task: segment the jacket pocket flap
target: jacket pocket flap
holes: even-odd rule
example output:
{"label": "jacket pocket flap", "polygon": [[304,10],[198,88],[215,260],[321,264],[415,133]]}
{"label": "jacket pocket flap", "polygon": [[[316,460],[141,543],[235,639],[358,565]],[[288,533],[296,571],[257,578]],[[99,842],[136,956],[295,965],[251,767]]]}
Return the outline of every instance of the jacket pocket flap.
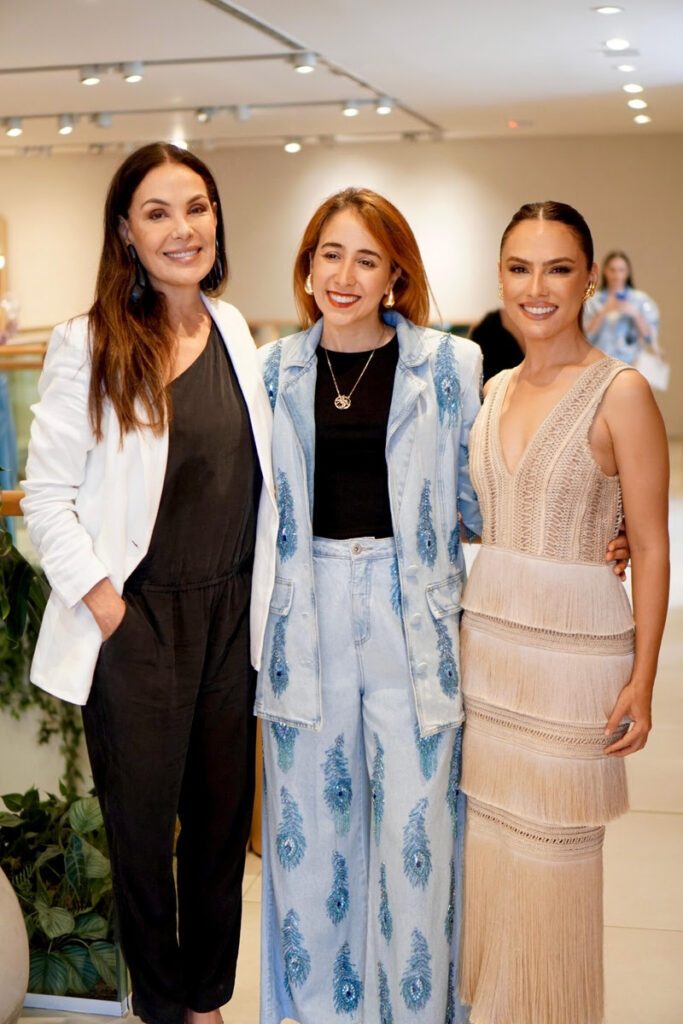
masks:
{"label": "jacket pocket flap", "polygon": [[459,572],[443,581],[433,584],[426,588],[426,596],[430,611],[433,617],[438,620],[459,611],[461,607],[461,598],[463,583],[463,573]]}
{"label": "jacket pocket flap", "polygon": [[270,611],[275,614],[282,616],[288,615],[290,611],[293,599],[294,585],[293,581],[283,579],[276,576],[270,603]]}

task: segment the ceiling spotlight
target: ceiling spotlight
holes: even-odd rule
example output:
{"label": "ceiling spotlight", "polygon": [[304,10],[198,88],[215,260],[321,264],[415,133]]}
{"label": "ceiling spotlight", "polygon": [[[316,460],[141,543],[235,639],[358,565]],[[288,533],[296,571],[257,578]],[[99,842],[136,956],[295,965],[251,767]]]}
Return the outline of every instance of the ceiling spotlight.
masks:
{"label": "ceiling spotlight", "polygon": [[122,74],[125,81],[132,84],[142,81],[144,70],[143,62],[139,61],[125,62],[122,67]]}
{"label": "ceiling spotlight", "polygon": [[625,92],[632,94],[637,94],[643,92],[644,90],[643,86],[635,83],[628,83],[622,87]]}
{"label": "ceiling spotlight", "polygon": [[5,123],[6,125],[6,135],[10,137],[19,137],[23,133],[22,122],[20,117],[13,116],[8,118]]}
{"label": "ceiling spotlight", "polygon": [[628,73],[633,72],[636,70],[635,66],[628,64],[621,64],[617,66],[617,70],[624,73]]}
{"label": "ceiling spotlight", "polygon": [[285,152],[290,154],[294,154],[300,152],[302,148],[301,143],[297,140],[290,140],[285,143],[284,148]]}
{"label": "ceiling spotlight", "polygon": [[301,74],[309,74],[313,72],[317,65],[317,58],[316,53],[308,52],[297,54],[292,57],[292,63],[295,70]]}
{"label": "ceiling spotlight", "polygon": [[183,137],[177,137],[170,140],[172,145],[180,149],[185,150],[189,150],[189,144]]}
{"label": "ceiling spotlight", "polygon": [[199,107],[196,112],[196,120],[200,123],[207,123],[212,119],[215,113],[215,108],[211,107]]}
{"label": "ceiling spotlight", "polygon": [[650,123],[652,119],[648,115],[644,114],[639,114],[634,117],[634,122],[639,125],[646,124]]}
{"label": "ceiling spotlight", "polygon": [[620,51],[630,49],[630,43],[628,40],[620,38],[613,38],[606,41],[605,44],[606,48],[613,51]]}
{"label": "ceiling spotlight", "polygon": [[646,101],[641,99],[630,99],[627,105],[632,109],[641,110],[646,109],[648,105]]}
{"label": "ceiling spotlight", "polygon": [[99,69],[94,65],[87,65],[80,69],[80,83],[87,86],[92,86],[98,84],[100,81]]}
{"label": "ceiling spotlight", "polygon": [[344,116],[349,117],[354,117],[358,115],[360,111],[358,104],[354,101],[347,101],[342,108],[342,112]]}
{"label": "ceiling spotlight", "polygon": [[375,108],[376,114],[383,116],[390,114],[393,109],[393,101],[389,98],[385,96],[382,96],[378,98]]}
{"label": "ceiling spotlight", "polygon": [[247,104],[240,104],[235,107],[234,115],[237,122],[246,122],[251,118],[252,112],[251,107]]}
{"label": "ceiling spotlight", "polygon": [[67,136],[73,132],[75,121],[73,115],[67,114],[61,114],[58,119],[58,133]]}
{"label": "ceiling spotlight", "polygon": [[622,12],[623,8],[619,6],[613,5],[605,5],[601,6],[597,6],[592,8],[596,13],[603,15],[614,15]]}

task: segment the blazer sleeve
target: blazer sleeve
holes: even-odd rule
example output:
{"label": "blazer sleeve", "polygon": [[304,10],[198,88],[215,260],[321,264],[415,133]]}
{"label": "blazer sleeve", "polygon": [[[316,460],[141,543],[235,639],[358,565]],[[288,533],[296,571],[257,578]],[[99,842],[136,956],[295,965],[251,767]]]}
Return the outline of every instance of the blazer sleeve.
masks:
{"label": "blazer sleeve", "polygon": [[30,537],[39,554],[42,566],[53,589],[68,607],[74,606],[95,584],[108,575],[107,569],[94,553],[92,538],[79,521],[76,506],[78,492],[85,479],[88,454],[96,446],[88,412],[88,398],[91,368],[87,345],[87,332],[84,319],[57,326],[51,337],[38,387],[40,401],[34,406],[24,487],[26,493],[21,504]]}
{"label": "blazer sleeve", "polygon": [[459,450],[458,483],[458,507],[464,525],[468,534],[480,536],[482,531],[482,519],[478,499],[471,481],[469,467],[469,437],[472,426],[481,406],[482,356],[481,349],[473,342],[464,342],[468,348],[467,366],[470,372],[461,391],[462,413],[462,423]]}

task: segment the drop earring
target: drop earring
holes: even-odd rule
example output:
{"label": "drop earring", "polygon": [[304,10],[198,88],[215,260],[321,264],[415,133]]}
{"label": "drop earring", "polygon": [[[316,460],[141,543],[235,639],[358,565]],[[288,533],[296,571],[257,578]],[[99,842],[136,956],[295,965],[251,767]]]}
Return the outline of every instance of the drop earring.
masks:
{"label": "drop earring", "polygon": [[585,302],[592,298],[595,294],[596,290],[596,286],[595,282],[591,281],[588,285],[585,291],[583,298],[583,302]]}
{"label": "drop earring", "polygon": [[305,280],[304,285],[304,290],[306,294],[310,296],[313,295],[312,277],[310,271]]}
{"label": "drop earring", "polygon": [[129,299],[131,303],[136,304],[140,302],[147,288],[149,283],[146,271],[140,260],[136,250],[132,244],[128,244],[127,247],[128,254],[133,265],[135,274],[135,280],[130,292]]}
{"label": "drop earring", "polygon": [[390,309],[395,306],[395,299],[394,292],[392,287],[384,298],[383,303],[384,307]]}
{"label": "drop earring", "polygon": [[499,281],[498,284],[498,296],[501,301],[503,300],[503,286],[501,281]]}

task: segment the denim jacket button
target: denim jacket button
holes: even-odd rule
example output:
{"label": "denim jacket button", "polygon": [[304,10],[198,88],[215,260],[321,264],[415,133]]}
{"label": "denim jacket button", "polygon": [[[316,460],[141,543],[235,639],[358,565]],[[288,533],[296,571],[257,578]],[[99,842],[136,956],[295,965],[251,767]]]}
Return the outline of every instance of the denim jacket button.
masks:
{"label": "denim jacket button", "polygon": [[428,670],[428,666],[426,662],[419,662],[416,667],[416,675],[422,677],[426,676]]}
{"label": "denim jacket button", "polygon": [[419,627],[422,623],[422,615],[419,613],[415,613],[411,616],[410,621],[411,625],[415,627]]}
{"label": "denim jacket button", "polygon": [[418,573],[418,567],[416,564],[412,564],[406,567],[406,575],[411,576],[416,576]]}

